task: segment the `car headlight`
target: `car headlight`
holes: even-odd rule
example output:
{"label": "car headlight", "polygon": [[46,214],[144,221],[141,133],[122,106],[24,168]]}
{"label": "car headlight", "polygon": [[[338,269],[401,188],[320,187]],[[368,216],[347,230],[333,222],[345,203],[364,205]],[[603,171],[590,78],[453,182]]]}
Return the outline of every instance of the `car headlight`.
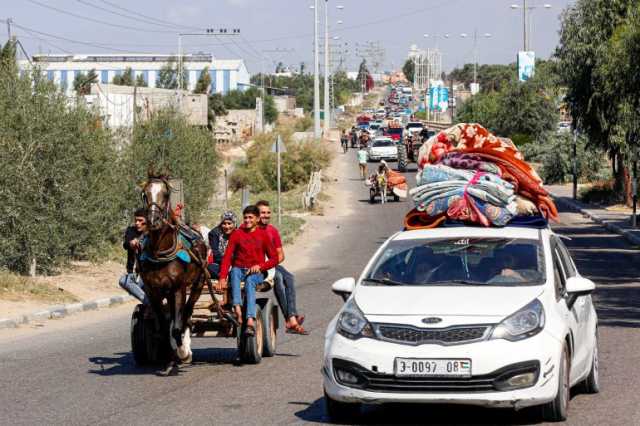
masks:
{"label": "car headlight", "polygon": [[491,337],[493,339],[503,339],[511,341],[518,341],[536,335],[543,329],[545,322],[545,317],[543,305],[538,299],[536,299],[505,319],[494,328]]}
{"label": "car headlight", "polygon": [[342,312],[339,317],[337,323],[337,332],[343,336],[352,339],[357,339],[363,337],[374,337],[375,335],[371,326],[353,300],[354,299],[349,299],[343,308]]}

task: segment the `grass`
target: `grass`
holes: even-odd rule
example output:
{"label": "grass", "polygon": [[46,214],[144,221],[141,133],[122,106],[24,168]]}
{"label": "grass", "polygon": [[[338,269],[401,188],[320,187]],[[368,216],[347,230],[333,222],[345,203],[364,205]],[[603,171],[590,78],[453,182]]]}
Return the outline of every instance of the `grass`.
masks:
{"label": "grass", "polygon": [[55,288],[46,284],[40,283],[36,280],[29,277],[21,276],[4,270],[0,270],[0,299],[5,300],[20,301],[27,297],[31,299],[47,302],[56,303],[67,303],[77,301],[76,297],[60,288]]}
{"label": "grass", "polygon": [[621,202],[621,196],[615,192],[613,188],[614,183],[612,179],[608,181],[602,181],[594,183],[588,187],[581,190],[579,194],[579,199],[584,202],[591,204],[602,205],[612,205]]}

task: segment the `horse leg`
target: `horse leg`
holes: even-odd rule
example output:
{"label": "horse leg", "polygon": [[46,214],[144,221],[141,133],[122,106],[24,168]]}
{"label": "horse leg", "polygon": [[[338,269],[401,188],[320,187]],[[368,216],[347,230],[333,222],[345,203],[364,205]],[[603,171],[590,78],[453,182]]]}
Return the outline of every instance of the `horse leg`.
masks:
{"label": "horse leg", "polygon": [[185,327],[189,325],[193,313],[194,307],[200,296],[203,290],[205,282],[205,278],[203,274],[199,274],[199,275],[192,285],[189,297],[184,307],[184,313],[183,317],[185,320]]}
{"label": "horse leg", "polygon": [[186,323],[184,314],[186,294],[185,285],[182,285],[176,292],[174,296],[174,321],[172,331],[174,337],[176,341],[176,352],[181,362],[187,363],[191,361],[190,334],[190,330],[186,330]]}

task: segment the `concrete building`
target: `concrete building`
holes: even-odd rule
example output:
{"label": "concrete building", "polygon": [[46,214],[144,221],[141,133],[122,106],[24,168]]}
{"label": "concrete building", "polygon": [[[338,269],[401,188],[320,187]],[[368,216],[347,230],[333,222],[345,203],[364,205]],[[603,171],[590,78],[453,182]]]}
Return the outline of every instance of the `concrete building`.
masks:
{"label": "concrete building", "polygon": [[[50,54],[48,55],[34,55],[32,59],[33,63],[41,68],[46,75],[48,79],[65,88],[67,94],[71,95],[73,91],[73,82],[77,74],[87,72],[94,69],[98,76],[98,81],[103,84],[111,83],[116,75],[121,75],[127,68],[131,68],[135,78],[141,75],[149,87],[155,87],[161,68],[167,64],[176,55],[160,54],[96,54],[82,55]],[[242,59],[230,60],[216,59],[210,54],[199,53],[184,55],[183,66],[187,74],[187,90],[193,90],[203,69],[208,67],[212,82],[210,90],[214,93],[226,93],[234,89],[244,90],[250,87],[250,75]],[[30,66],[29,61],[23,60],[18,63],[22,71]]]}

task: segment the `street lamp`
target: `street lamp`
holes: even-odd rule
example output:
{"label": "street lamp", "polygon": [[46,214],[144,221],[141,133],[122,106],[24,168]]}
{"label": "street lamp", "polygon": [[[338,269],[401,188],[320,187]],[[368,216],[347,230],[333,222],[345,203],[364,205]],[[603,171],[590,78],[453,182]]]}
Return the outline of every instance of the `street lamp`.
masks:
{"label": "street lamp", "polygon": [[[530,22],[528,22],[527,13],[529,13],[534,9],[543,8],[548,10],[552,8],[552,5],[547,3],[540,5],[527,5],[527,0],[523,0],[523,5],[513,4],[509,7],[514,10],[522,9],[523,13],[523,51],[529,51],[530,31]],[[531,15],[530,13],[529,18],[530,20]]]}
{"label": "street lamp", "polygon": [[438,46],[438,40],[439,38],[443,38],[447,39],[450,38],[450,34],[446,33],[447,34],[423,34],[423,37],[426,38],[431,38],[435,39],[435,47],[437,50]]}
{"label": "street lamp", "polygon": [[319,63],[318,40],[318,0],[314,0],[314,5],[309,7],[314,10],[314,138],[318,140],[321,136],[320,123],[320,101],[319,78]]}
{"label": "street lamp", "polygon": [[[329,81],[330,77],[329,56],[329,16],[328,12],[329,6],[329,0],[325,0],[325,9],[324,7],[325,15],[324,17],[325,21],[325,30],[324,63],[324,128],[328,136],[328,131],[330,127],[332,111],[330,111],[330,92]],[[336,9],[342,11],[345,7],[342,5],[336,5]],[[342,23],[342,21],[338,21],[338,25]]]}
{"label": "street lamp", "polygon": [[[478,33],[476,28],[473,35],[474,46],[473,51],[474,49],[474,75],[473,79],[474,87],[477,87],[477,77],[478,55]],[[484,33],[482,36],[485,38],[489,38],[493,35],[490,33]],[[467,38],[469,34],[463,33],[459,35],[462,38]]]}

